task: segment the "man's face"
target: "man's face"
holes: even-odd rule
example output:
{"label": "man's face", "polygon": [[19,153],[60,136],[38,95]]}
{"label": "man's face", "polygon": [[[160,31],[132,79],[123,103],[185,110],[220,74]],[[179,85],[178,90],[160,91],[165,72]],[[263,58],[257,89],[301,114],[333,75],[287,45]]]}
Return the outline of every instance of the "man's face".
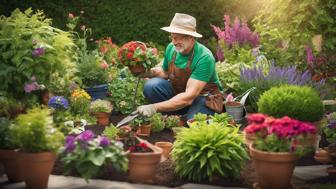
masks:
{"label": "man's face", "polygon": [[181,34],[171,33],[170,39],[171,37],[172,42],[176,48],[176,51],[180,53],[184,54],[188,53],[188,50],[190,50],[192,45],[193,45],[193,38],[190,36]]}

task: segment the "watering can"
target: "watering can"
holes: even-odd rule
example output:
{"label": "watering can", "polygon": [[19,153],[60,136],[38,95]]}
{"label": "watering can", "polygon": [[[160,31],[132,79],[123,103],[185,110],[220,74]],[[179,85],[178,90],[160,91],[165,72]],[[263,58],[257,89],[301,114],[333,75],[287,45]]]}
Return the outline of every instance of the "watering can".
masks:
{"label": "watering can", "polygon": [[[229,102],[225,103],[225,108],[227,113],[232,116],[236,123],[240,123],[243,121],[244,115],[244,111],[247,112],[245,107],[245,103],[248,96],[252,91],[256,89],[256,87],[253,87],[249,89],[242,94],[234,98],[232,102]],[[235,101],[241,98],[239,102]]]}

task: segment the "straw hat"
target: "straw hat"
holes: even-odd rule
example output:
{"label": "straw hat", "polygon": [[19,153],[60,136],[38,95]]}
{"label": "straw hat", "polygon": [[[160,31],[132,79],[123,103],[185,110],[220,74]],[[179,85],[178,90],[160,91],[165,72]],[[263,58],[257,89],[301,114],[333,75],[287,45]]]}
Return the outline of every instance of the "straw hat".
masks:
{"label": "straw hat", "polygon": [[170,24],[170,26],[161,28],[163,30],[171,33],[175,33],[188,35],[199,38],[203,36],[202,35],[196,32],[196,19],[190,15],[178,13],[175,13],[175,15]]}

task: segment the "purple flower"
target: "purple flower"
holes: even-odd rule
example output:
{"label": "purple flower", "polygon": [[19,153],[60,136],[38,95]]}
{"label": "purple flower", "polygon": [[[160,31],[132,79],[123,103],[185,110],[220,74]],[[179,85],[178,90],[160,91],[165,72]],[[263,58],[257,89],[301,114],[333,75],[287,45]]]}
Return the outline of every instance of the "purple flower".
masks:
{"label": "purple flower", "polygon": [[314,57],[312,50],[310,47],[306,47],[305,49],[307,54],[307,62],[309,66],[313,67]]}
{"label": "purple flower", "polygon": [[32,91],[39,90],[40,89],[40,85],[36,82],[31,82],[33,83],[25,84],[24,89],[25,92],[27,93],[31,93]]}
{"label": "purple flower", "polygon": [[106,137],[102,136],[103,137],[99,137],[100,141],[100,146],[105,147],[109,145],[110,144],[110,140]]}
{"label": "purple flower", "polygon": [[75,137],[70,135],[66,137],[65,142],[65,151],[68,152],[72,152],[75,148]]}
{"label": "purple flower", "polygon": [[32,53],[33,56],[36,57],[43,55],[45,53],[45,49],[41,47],[37,48],[35,48]]}
{"label": "purple flower", "polygon": [[83,142],[87,142],[93,139],[94,138],[94,134],[91,130],[87,130],[85,131],[84,131],[79,135],[77,137],[78,140]]}
{"label": "purple flower", "polygon": [[49,106],[55,109],[62,108],[68,109],[69,105],[68,100],[61,96],[52,96],[49,101],[48,103],[48,107]]}

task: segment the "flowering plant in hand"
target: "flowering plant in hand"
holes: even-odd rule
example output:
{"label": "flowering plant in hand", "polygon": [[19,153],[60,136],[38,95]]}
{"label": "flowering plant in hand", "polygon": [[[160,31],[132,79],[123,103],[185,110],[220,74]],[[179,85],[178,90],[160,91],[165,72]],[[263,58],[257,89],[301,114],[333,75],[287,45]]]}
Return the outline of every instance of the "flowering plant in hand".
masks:
{"label": "flowering plant in hand", "polygon": [[78,173],[88,182],[89,179],[103,171],[105,165],[112,165],[116,171],[126,171],[127,169],[128,161],[126,155],[127,154],[123,151],[123,147],[122,143],[110,140],[106,137],[100,136],[95,136],[91,130],[87,130],[76,136],[67,135],[65,145],[62,150],[63,155],[62,160],[64,163],[64,167],[67,172],[74,170]]}
{"label": "flowering plant in hand", "polygon": [[155,66],[159,61],[158,50],[155,48],[151,48],[147,47],[144,43],[136,41],[132,41],[125,44],[119,49],[118,54],[118,58],[121,63],[122,64],[126,66],[142,65],[147,70]]}
{"label": "flowering plant in hand", "polygon": [[305,155],[307,153],[311,150],[312,145],[305,145],[306,141],[311,141],[316,133],[317,133],[317,129],[311,124],[306,122],[302,122],[288,117],[287,116],[277,119],[273,118],[263,114],[258,113],[256,114],[252,114],[248,116],[249,125],[244,129],[247,134],[251,134],[255,136],[254,148],[258,150],[272,152],[292,152],[299,156]]}

